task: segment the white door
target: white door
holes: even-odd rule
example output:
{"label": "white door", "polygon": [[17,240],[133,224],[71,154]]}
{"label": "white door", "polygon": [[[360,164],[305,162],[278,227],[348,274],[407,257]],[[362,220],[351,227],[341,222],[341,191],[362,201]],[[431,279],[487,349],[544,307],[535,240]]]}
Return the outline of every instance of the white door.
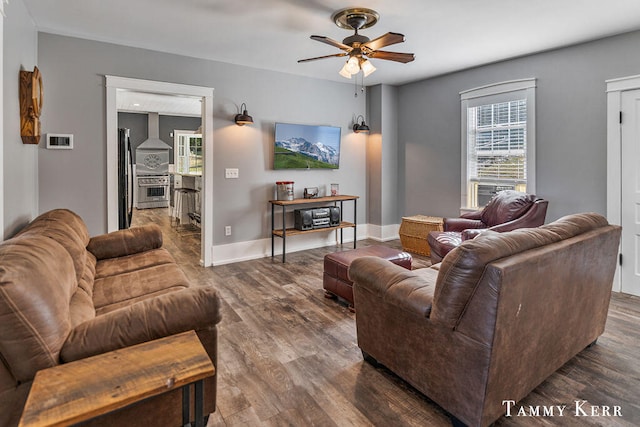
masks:
{"label": "white door", "polygon": [[622,91],[621,105],[622,117],[621,136],[622,140],[621,149],[622,166],[621,171],[621,216],[622,234],[621,251],[622,255],[621,276],[621,292],[640,296],[640,90]]}

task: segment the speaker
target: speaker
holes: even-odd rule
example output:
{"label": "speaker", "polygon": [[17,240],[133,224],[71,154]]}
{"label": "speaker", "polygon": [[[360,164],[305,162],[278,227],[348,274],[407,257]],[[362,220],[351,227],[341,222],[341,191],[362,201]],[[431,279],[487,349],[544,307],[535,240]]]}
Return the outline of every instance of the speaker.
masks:
{"label": "speaker", "polygon": [[298,230],[309,230],[313,229],[313,210],[309,209],[295,209],[294,212],[294,227]]}
{"label": "speaker", "polygon": [[330,210],[330,226],[336,226],[340,225],[340,208],[336,206],[334,206],[329,208]]}

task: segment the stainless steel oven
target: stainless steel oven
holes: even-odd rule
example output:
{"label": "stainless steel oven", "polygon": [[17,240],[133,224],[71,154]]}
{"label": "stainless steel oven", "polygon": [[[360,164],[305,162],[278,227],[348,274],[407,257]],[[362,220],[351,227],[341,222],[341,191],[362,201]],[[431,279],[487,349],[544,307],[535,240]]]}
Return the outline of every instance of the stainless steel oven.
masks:
{"label": "stainless steel oven", "polygon": [[139,209],[169,207],[169,176],[168,175],[140,175],[137,177],[138,191],[137,206]]}

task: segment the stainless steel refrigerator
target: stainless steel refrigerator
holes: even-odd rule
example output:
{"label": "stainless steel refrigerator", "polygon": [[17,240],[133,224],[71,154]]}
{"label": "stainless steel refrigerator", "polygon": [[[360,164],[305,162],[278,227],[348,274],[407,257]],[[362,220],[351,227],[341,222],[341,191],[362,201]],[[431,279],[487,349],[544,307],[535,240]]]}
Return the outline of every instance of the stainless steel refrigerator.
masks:
{"label": "stainless steel refrigerator", "polygon": [[133,210],[133,187],[134,183],[133,168],[133,160],[130,141],[130,129],[120,128],[118,131],[118,219],[119,229],[128,229],[131,225]]}

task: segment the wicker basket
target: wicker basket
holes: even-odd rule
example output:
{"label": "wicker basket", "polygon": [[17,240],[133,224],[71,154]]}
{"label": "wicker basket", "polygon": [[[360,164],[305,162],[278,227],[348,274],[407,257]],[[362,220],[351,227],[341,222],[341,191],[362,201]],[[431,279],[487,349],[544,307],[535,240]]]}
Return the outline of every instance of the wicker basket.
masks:
{"label": "wicker basket", "polygon": [[430,256],[430,248],[428,244],[427,237],[430,231],[443,231],[443,221],[441,217],[437,217],[421,215],[415,215],[417,216],[403,217],[399,231],[401,243],[404,251],[410,252],[426,256]]}

